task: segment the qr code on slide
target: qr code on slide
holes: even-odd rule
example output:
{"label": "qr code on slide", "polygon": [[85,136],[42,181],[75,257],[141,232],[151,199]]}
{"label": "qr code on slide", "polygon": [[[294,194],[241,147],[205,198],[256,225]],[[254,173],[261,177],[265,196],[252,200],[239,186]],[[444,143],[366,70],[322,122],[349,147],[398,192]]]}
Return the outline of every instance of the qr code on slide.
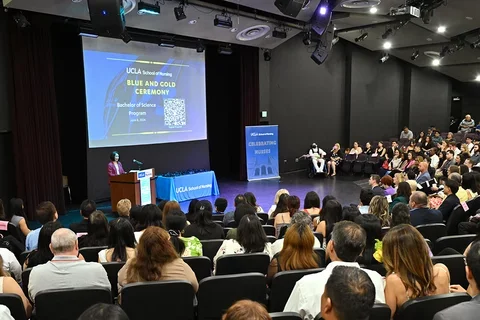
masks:
{"label": "qr code on slide", "polygon": [[186,125],[186,118],[185,99],[164,99],[164,122],[166,126],[181,126]]}

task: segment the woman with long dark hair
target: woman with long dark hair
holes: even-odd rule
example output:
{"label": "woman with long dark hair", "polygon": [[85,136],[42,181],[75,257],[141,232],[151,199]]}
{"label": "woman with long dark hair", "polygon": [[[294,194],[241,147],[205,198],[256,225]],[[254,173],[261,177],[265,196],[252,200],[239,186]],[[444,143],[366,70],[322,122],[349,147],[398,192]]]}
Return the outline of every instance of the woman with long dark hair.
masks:
{"label": "woman with long dark hair", "polygon": [[[287,211],[285,212],[278,213],[275,217],[274,222],[274,226],[276,230],[276,234],[277,238],[280,238],[281,230],[283,227],[287,227],[289,226],[291,221],[291,217],[299,210],[300,204],[300,199],[296,196],[292,195],[294,196],[288,196],[286,200],[287,204]],[[281,196],[281,198],[279,202],[280,205],[280,202],[284,201]],[[279,207],[278,205],[277,208]]]}
{"label": "woman with long dark hair", "polygon": [[187,215],[187,219],[189,223],[193,223],[196,217],[196,206],[199,201],[198,199],[192,199],[189,204]]}
{"label": "woman with long dark hair", "polygon": [[166,218],[166,229],[169,233],[171,238],[170,239],[178,254],[183,257],[198,256],[202,256],[203,252],[201,243],[199,239],[193,236],[191,237],[185,237],[182,235],[187,223],[185,215],[181,210],[172,210]]}
{"label": "woman with long dark hair", "polygon": [[61,224],[58,220],[54,222],[49,222],[44,225],[43,226],[39,233],[38,248],[30,253],[25,260],[23,268],[31,268],[41,264],[45,264],[53,258],[53,254],[50,249],[51,237],[54,232],[58,229],[62,228]]}
{"label": "woman with long dark hair", "polygon": [[197,203],[196,208],[196,216],[194,222],[190,225],[185,228],[184,235],[186,237],[191,237],[193,236],[201,240],[218,239],[224,239],[225,237],[223,230],[223,228],[212,220],[213,212],[212,214],[213,209],[212,204],[207,200],[202,200]]}
{"label": "woman with long dark hair", "polygon": [[342,220],[342,215],[343,211],[342,206],[338,201],[334,200],[329,200],[322,209],[323,220],[319,222],[315,232],[320,232],[323,236],[323,243],[322,245],[325,249],[330,236],[334,226],[334,224]]}
{"label": "woman with long dark hair", "polygon": [[411,189],[410,184],[404,181],[399,183],[397,189],[395,197],[389,205],[389,211],[391,212],[393,208],[396,204],[401,203],[408,204],[411,194]]}
{"label": "woman with long dark hair", "polygon": [[118,218],[110,222],[110,228],[108,240],[108,249],[101,250],[98,254],[98,262],[104,263],[105,262],[124,262],[136,256],[135,250],[136,242],[133,228],[130,222],[125,218]]}
{"label": "woman with long dark hair", "polygon": [[377,262],[372,255],[375,253],[375,246],[376,240],[380,240],[382,237],[382,229],[380,221],[377,217],[372,214],[362,214],[356,218],[354,222],[361,226],[366,232],[367,237],[366,241],[366,245],[364,250],[362,254],[356,261],[360,264],[368,265],[377,264]]}
{"label": "woman with long dark hair", "polygon": [[246,192],[244,195],[246,202],[250,205],[255,209],[256,213],[263,213],[264,211],[262,207],[257,204],[255,195],[251,192]]}
{"label": "woman with long dark hair", "polygon": [[280,195],[277,202],[276,207],[272,213],[270,217],[271,218],[276,218],[277,215],[283,213],[287,213],[288,211],[288,203],[287,203],[289,195],[288,193],[285,193]]}
{"label": "woman with long dark hair", "polygon": [[25,213],[24,208],[23,200],[19,198],[12,198],[10,201],[10,210],[5,212],[5,220],[8,221],[21,230],[24,236],[27,236],[30,231],[27,224],[27,217]]}
{"label": "woman with long dark hair", "polygon": [[304,201],[304,212],[310,215],[319,215],[321,210],[320,207],[320,199],[317,193],[313,191],[311,191],[306,194]]}
{"label": "woman with long dark hair", "polygon": [[149,204],[144,206],[143,206],[141,211],[138,215],[138,222],[135,229],[135,234],[136,242],[139,243],[141,237],[145,229],[150,226],[154,226],[163,227],[162,220],[162,214],[161,209],[157,206],[153,204]]}
{"label": "woman with long dark hair", "polygon": [[88,234],[83,236],[78,239],[79,246],[80,248],[84,247],[107,246],[108,244],[108,236],[109,230],[108,223],[107,219],[102,211],[96,210],[90,215],[87,226]]}

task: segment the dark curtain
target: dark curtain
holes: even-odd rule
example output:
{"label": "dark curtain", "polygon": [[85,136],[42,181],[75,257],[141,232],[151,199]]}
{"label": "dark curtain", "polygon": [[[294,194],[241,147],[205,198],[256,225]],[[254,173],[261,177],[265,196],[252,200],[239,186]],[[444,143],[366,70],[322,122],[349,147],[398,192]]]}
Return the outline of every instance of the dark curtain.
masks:
{"label": "dark curtain", "polygon": [[240,87],[241,93],[241,119],[240,117],[241,125],[240,163],[240,180],[247,180],[246,161],[245,132],[245,126],[259,125],[260,110],[259,95],[259,55],[258,48],[252,47],[241,47],[240,64],[240,69],[241,83]]}
{"label": "dark curtain", "polygon": [[34,219],[35,206],[42,201],[50,201],[54,203],[59,213],[63,213],[65,209],[62,181],[62,170],[58,121],[57,116],[53,61],[51,49],[51,37],[50,26],[30,20],[32,27],[21,29],[16,26],[13,19],[9,19],[10,51],[13,79],[13,96],[14,100],[12,125],[17,191],[17,196],[23,199],[29,219]]}

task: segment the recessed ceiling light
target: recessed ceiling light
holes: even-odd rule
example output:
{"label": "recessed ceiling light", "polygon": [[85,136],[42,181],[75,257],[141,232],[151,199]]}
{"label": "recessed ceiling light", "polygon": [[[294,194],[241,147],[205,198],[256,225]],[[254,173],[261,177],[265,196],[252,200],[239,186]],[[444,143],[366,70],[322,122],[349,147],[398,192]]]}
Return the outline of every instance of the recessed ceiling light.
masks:
{"label": "recessed ceiling light", "polygon": [[468,16],[464,17],[468,20],[473,20],[473,17]]}
{"label": "recessed ceiling light", "polygon": [[273,35],[269,34],[264,37],[267,39],[268,39],[272,37],[272,36]]}
{"label": "recessed ceiling light", "polygon": [[193,19],[195,20],[190,20],[189,23],[191,25],[193,25],[197,23],[197,20]]}
{"label": "recessed ceiling light", "polygon": [[233,33],[237,31],[239,29],[236,28],[232,28],[230,31]]}
{"label": "recessed ceiling light", "polygon": [[378,12],[378,8],[376,7],[371,7],[369,11],[370,11],[371,14],[374,14]]}
{"label": "recessed ceiling light", "polygon": [[82,2],[82,0],[72,0],[73,3],[78,3]]}
{"label": "recessed ceiling light", "polygon": [[335,28],[334,26],[334,30],[337,30],[336,26]]}
{"label": "recessed ceiling light", "polygon": [[430,42],[434,39],[431,38],[427,38],[425,39]]}
{"label": "recessed ceiling light", "polygon": [[446,27],[444,26],[440,26],[437,28],[437,32],[440,33],[444,33],[446,31]]}
{"label": "recessed ceiling light", "polygon": [[480,75],[477,75],[475,79],[475,81],[479,81],[480,83]]}
{"label": "recessed ceiling light", "polygon": [[392,47],[392,43],[388,41],[383,44],[383,48],[387,50],[391,48]]}
{"label": "recessed ceiling light", "polygon": [[439,66],[440,64],[440,59],[433,59],[432,61],[432,65],[435,66]]}

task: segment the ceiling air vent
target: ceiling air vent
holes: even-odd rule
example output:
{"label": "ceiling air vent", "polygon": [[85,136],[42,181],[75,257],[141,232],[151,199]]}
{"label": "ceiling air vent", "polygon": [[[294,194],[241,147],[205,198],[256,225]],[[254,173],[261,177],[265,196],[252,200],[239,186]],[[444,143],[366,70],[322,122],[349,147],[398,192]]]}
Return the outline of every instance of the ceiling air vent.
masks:
{"label": "ceiling air vent", "polygon": [[245,29],[241,31],[236,35],[236,39],[240,41],[251,41],[262,37],[266,35],[270,31],[270,27],[267,25],[257,25]]}
{"label": "ceiling air vent", "polygon": [[381,3],[381,0],[346,0],[348,1],[344,1],[341,5],[343,8],[354,9],[362,9],[377,6]]}

